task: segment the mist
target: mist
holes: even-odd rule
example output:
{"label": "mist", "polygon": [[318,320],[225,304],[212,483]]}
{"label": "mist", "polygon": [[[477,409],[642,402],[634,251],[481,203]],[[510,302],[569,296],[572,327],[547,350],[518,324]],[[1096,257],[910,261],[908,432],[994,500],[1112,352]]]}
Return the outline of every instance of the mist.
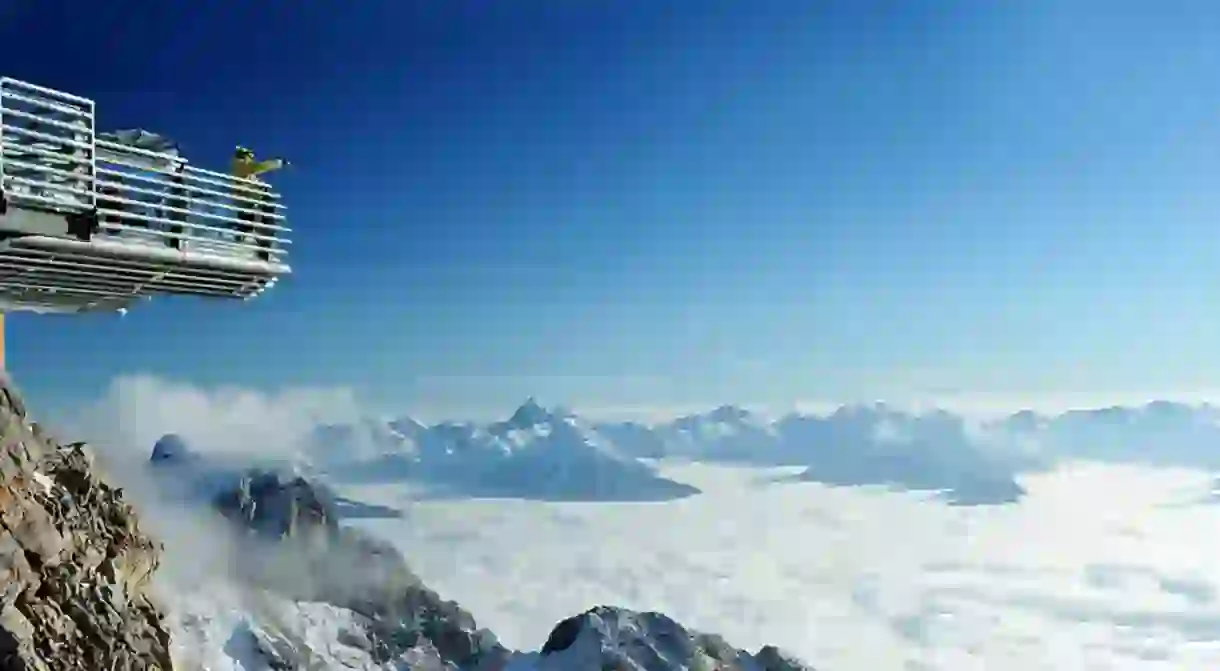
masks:
{"label": "mist", "polygon": [[311,430],[319,424],[355,422],[360,416],[360,404],[352,390],[340,388],[291,387],[272,393],[230,386],[208,388],[149,375],[133,375],[118,378],[111,383],[103,396],[73,417],[67,418],[67,428],[103,448],[114,459],[147,459],[156,440],[166,433],[176,433],[184,437],[194,450],[213,457],[254,461],[289,457],[296,453]]}

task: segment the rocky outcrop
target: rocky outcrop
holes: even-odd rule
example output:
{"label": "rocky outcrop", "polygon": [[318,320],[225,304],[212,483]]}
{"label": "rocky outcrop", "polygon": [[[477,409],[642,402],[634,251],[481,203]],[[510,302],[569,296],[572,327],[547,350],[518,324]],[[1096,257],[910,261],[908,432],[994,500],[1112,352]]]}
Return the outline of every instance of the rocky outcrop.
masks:
{"label": "rocky outcrop", "polygon": [[[322,486],[299,477],[252,469],[216,495],[212,504],[235,524],[239,536],[245,536],[236,578],[294,600],[321,602],[347,609],[361,617],[362,631],[346,632],[348,642],[368,651],[377,662],[410,662],[409,668],[500,669],[511,654],[489,630],[479,628],[473,616],[453,601],[444,600],[420,581],[394,546],[357,531],[339,527],[335,496]],[[260,639],[257,646],[266,655],[294,668],[293,645],[281,643],[274,646]]]}
{"label": "rocky outcrop", "polygon": [[319,534],[326,538],[337,535],[338,524],[333,495],[300,477],[285,477],[277,472],[253,470],[239,476],[234,487],[220,490],[213,501],[221,513],[252,532],[272,538],[300,538],[307,534]]}
{"label": "rocky outcrop", "polygon": [[624,609],[600,606],[560,622],[552,631],[533,665],[542,671],[576,669],[611,671],[667,671],[677,669],[696,671],[812,671],[814,670],[770,645],[754,654],[734,648],[719,636],[691,631],[661,613],[640,613]]}
{"label": "rocky outcrop", "polygon": [[155,443],[150,462],[158,466],[180,466],[195,463],[199,461],[198,455],[190,450],[184,438],[177,434],[167,434]]}
{"label": "rocky outcrop", "polygon": [[28,421],[22,400],[7,379],[0,383],[0,578],[0,668],[42,671],[93,669],[170,670],[169,635],[161,614],[144,591],[160,560],[160,546],[142,532],[135,514],[118,489],[109,486],[98,476],[90,449],[82,443],[58,445]]}

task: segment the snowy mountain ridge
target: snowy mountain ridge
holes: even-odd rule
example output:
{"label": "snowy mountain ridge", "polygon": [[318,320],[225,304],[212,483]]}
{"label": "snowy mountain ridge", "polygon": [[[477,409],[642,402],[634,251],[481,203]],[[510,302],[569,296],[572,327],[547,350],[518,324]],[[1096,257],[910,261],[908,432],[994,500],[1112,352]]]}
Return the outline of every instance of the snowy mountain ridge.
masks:
{"label": "snowy mountain ridge", "polygon": [[876,484],[960,493],[960,502],[1004,503],[1023,495],[1017,479],[1022,472],[1041,471],[1062,459],[1131,460],[1182,465],[1220,466],[1211,446],[1220,444],[1220,410],[1159,400],[1140,406],[1076,410],[1050,415],[1024,411],[981,423],[945,410],[910,412],[882,403],[843,406],[827,414],[790,414],[770,419],[731,404],[657,423],[590,421],[565,409],[547,407],[530,397],[506,419],[487,423],[451,421],[428,425],[408,417],[318,428],[312,435],[307,452],[315,471],[344,480],[415,481],[452,495],[603,500],[673,498],[697,493],[659,476],[647,461],[668,458],[762,466],[799,466],[807,469],[802,478],[838,485]]}
{"label": "snowy mountain ridge", "polygon": [[381,424],[366,420],[350,426],[325,425],[312,432],[303,451],[314,472],[338,482],[359,483],[410,481],[427,487],[431,496],[470,496],[576,500],[672,499],[696,494],[696,488],[666,479],[577,416],[567,412],[546,409],[531,399],[505,420],[483,424],[447,422],[427,426],[410,418],[400,418]]}

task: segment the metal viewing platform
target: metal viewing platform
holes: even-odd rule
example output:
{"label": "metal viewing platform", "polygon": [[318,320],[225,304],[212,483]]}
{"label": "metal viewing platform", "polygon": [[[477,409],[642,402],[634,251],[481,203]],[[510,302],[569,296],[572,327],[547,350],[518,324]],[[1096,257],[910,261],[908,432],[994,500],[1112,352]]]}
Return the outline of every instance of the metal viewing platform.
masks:
{"label": "metal viewing platform", "polygon": [[185,295],[246,300],[259,295],[291,271],[286,259],[290,242],[280,195],[264,181],[195,167],[167,140],[146,131],[95,132],[96,110],[93,100],[4,77],[0,81],[0,312],[21,311],[66,313],[125,310],[139,300],[161,295]]}

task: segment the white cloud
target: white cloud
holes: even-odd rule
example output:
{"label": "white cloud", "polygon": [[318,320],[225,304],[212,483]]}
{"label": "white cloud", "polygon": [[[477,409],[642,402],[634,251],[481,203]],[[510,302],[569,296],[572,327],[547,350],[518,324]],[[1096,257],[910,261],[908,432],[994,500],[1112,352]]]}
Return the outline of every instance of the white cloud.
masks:
{"label": "white cloud", "polygon": [[260,457],[282,456],[294,450],[309,429],[318,423],[351,421],[359,415],[359,404],[354,393],[349,389],[297,388],[271,393],[233,387],[202,388],[190,384],[143,375],[120,377],[110,385],[105,396],[78,417],[71,428],[73,432],[105,448],[112,454],[148,456],[156,440],[168,432],[180,433],[197,449],[211,453]]}
{"label": "white cloud", "polygon": [[[663,611],[694,627],[722,633],[735,645],[753,647],[772,642],[789,648],[829,671],[897,669],[1213,669],[1220,663],[1220,542],[1214,541],[1220,509],[1186,503],[1206,493],[1210,480],[1202,473],[1077,464],[1027,482],[1031,496],[1016,506],[952,508],[921,495],[798,484],[759,487],[756,472],[688,465],[670,474],[705,489],[705,496],[665,504],[565,505],[505,501],[408,504],[406,520],[368,520],[360,524],[399,543],[424,579],[443,594],[460,602],[513,646],[538,647],[555,621],[600,602]],[[360,497],[396,504],[394,488],[362,489]]]}

